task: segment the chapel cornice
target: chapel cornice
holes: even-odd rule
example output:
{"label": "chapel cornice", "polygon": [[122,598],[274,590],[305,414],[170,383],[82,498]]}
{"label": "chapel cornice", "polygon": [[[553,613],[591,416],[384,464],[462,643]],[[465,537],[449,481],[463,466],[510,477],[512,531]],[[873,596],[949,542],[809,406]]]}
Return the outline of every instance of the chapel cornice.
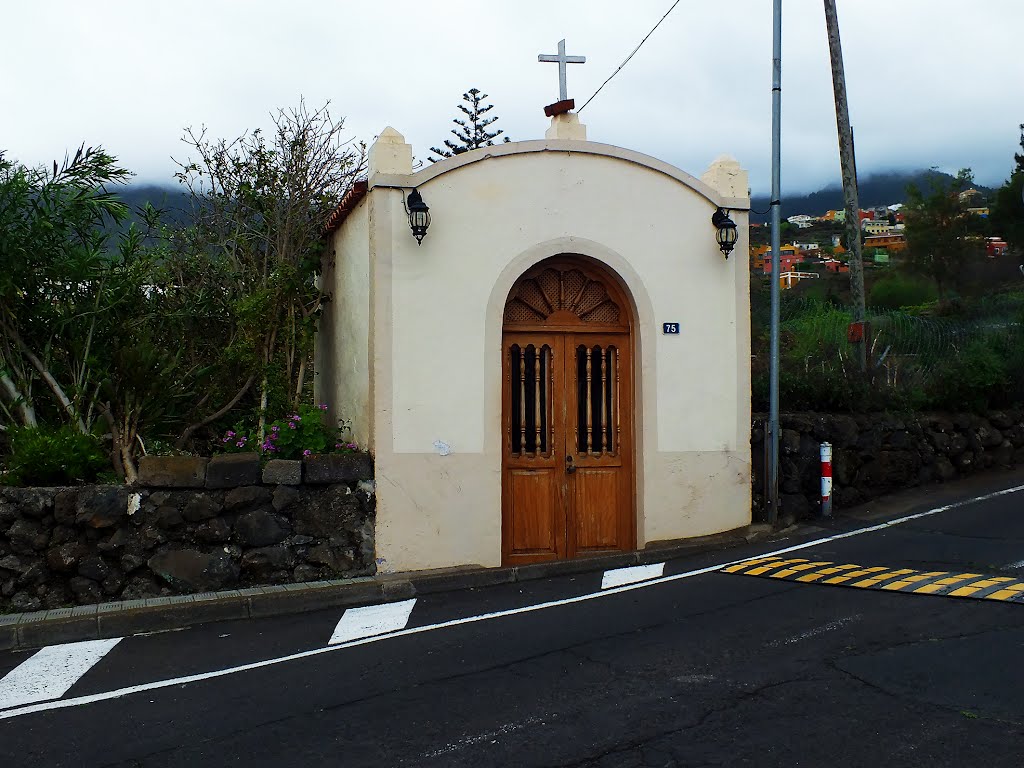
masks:
{"label": "chapel cornice", "polygon": [[666,162],[642,153],[612,145],[595,142],[558,139],[512,142],[468,151],[429,165],[410,175],[374,173],[369,177],[369,188],[412,188],[419,187],[439,177],[473,164],[498,158],[548,152],[608,157],[643,167],[671,178],[695,191],[713,206],[736,211],[748,211],[751,207],[749,197],[725,197],[705,182]]}

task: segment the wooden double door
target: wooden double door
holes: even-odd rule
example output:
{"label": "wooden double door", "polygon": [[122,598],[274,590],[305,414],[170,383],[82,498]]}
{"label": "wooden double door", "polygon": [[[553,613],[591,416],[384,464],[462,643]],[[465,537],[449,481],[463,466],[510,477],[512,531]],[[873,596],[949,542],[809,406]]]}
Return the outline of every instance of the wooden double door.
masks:
{"label": "wooden double door", "polygon": [[546,327],[518,330],[526,324],[507,321],[503,341],[503,560],[506,566],[635,548],[632,367],[629,329],[608,321],[588,324],[564,312]]}

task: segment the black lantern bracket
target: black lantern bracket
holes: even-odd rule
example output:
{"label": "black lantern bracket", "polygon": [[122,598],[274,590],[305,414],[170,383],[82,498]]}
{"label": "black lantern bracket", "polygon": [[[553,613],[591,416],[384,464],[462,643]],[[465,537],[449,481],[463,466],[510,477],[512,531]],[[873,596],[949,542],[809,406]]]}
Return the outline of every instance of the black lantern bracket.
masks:
{"label": "black lantern bracket", "polygon": [[712,223],[716,230],[716,240],[720,248],[726,259],[734,248],[738,237],[738,232],[736,223],[730,217],[728,211],[719,207],[712,216]]}
{"label": "black lantern bracket", "polygon": [[403,202],[409,221],[412,233],[416,240],[418,245],[422,243],[430,224],[430,218],[429,209],[418,190],[414,188],[409,193],[407,198],[403,195]]}

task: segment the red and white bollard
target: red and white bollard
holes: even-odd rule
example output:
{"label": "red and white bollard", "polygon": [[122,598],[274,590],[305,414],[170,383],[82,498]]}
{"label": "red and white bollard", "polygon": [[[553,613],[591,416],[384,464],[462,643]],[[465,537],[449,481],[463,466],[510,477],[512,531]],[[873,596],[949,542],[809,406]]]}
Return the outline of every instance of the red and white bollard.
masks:
{"label": "red and white bollard", "polygon": [[831,517],[832,511],[832,445],[826,442],[821,444],[820,449],[821,471],[821,516],[826,517]]}

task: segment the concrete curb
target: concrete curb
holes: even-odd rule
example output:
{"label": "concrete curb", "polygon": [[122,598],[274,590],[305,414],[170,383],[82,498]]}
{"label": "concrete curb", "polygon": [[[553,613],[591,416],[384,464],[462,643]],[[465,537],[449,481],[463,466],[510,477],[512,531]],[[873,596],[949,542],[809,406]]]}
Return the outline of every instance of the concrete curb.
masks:
{"label": "concrete curb", "polygon": [[491,568],[473,566],[422,572],[248,588],[206,593],[99,604],[26,613],[0,615],[0,651],[32,649],[54,644],[125,636],[221,621],[261,618],[319,610],[402,600],[417,596],[598,571],[667,560],[743,545],[769,536],[770,527],[756,524],[732,532],[662,545],[653,545],[645,550],[523,566]]}

